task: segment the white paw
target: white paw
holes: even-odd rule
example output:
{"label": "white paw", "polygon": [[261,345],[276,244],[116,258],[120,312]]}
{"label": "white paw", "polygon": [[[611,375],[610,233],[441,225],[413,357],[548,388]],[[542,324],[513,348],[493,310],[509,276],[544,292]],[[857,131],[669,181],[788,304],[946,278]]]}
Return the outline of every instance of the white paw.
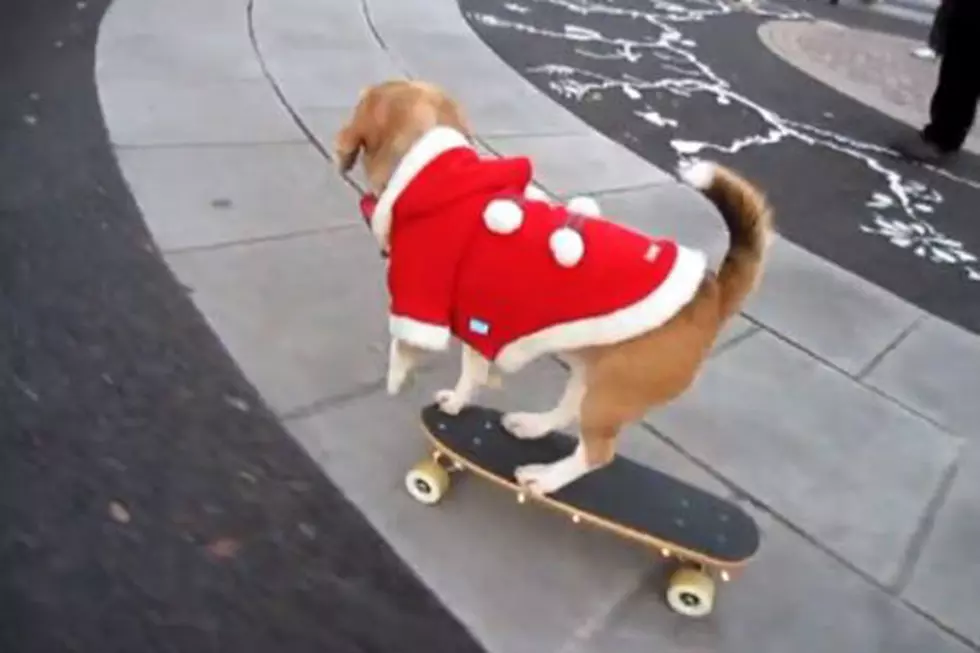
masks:
{"label": "white paw", "polygon": [[525,412],[506,413],[502,420],[502,424],[507,431],[515,437],[521,439],[535,439],[540,438],[546,435],[551,431],[552,427],[551,421],[546,414]]}
{"label": "white paw", "polygon": [[569,480],[565,478],[559,465],[553,464],[529,464],[516,468],[515,477],[519,484],[535,495],[540,496],[551,494],[567,484]]}
{"label": "white paw", "polygon": [[451,415],[458,415],[460,411],[464,408],[466,403],[465,399],[461,397],[453,390],[440,390],[435,395],[435,399],[442,412]]}

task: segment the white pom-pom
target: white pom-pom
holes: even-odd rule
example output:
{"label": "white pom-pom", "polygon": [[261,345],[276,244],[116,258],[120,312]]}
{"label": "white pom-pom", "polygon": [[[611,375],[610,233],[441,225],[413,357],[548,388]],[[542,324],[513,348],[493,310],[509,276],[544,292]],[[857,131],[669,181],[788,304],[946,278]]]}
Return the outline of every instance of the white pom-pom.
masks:
{"label": "white pom-pom", "polygon": [[510,200],[494,199],[486,207],[483,213],[484,223],[490,231],[500,234],[510,234],[517,230],[523,222],[523,210],[518,204]]}
{"label": "white pom-pom", "polygon": [[536,201],[543,201],[547,202],[550,199],[543,189],[533,184],[529,184],[526,188],[524,193],[524,197],[529,200]]}
{"label": "white pom-pom", "polygon": [[597,217],[601,215],[601,210],[596,200],[590,197],[581,196],[571,198],[565,205],[570,212],[591,217]]}
{"label": "white pom-pom", "polygon": [[715,163],[707,161],[696,161],[680,167],[678,172],[680,177],[688,184],[697,189],[702,190],[706,190],[710,188],[714,180],[716,169]]}
{"label": "white pom-pom", "polygon": [[584,254],[584,242],[581,235],[575,230],[568,227],[563,227],[553,232],[549,240],[549,246],[557,262],[564,267],[573,267],[579,262]]}

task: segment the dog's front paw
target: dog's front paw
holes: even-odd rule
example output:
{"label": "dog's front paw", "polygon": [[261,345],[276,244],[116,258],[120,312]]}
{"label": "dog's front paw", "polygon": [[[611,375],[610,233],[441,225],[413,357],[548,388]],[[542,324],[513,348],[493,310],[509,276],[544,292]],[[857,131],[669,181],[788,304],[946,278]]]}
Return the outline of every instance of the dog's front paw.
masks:
{"label": "dog's front paw", "polygon": [[458,415],[465,406],[467,401],[453,390],[440,390],[435,395],[435,399],[441,411],[450,415]]}
{"label": "dog's front paw", "polygon": [[519,412],[505,414],[502,419],[502,424],[507,431],[516,438],[523,439],[535,439],[540,438],[548,434],[552,428],[551,421],[548,416],[540,413]]}
{"label": "dog's front paw", "polygon": [[567,479],[562,478],[559,468],[554,464],[529,464],[518,467],[515,471],[515,478],[519,484],[528,490],[532,495],[541,496],[551,494],[567,484]]}

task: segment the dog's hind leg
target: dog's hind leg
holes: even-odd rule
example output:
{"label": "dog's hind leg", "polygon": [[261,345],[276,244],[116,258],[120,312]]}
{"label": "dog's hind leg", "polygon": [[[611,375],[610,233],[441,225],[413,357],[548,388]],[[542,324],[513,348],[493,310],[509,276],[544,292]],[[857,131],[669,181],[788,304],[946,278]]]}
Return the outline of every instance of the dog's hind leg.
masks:
{"label": "dog's hind leg", "polygon": [[586,392],[581,404],[581,431],[578,445],[572,454],[555,462],[547,464],[530,464],[519,467],[515,472],[516,479],[533,493],[541,495],[550,494],[611,462],[615,455],[615,442],[625,419],[618,406],[603,403],[601,396],[589,388]]}

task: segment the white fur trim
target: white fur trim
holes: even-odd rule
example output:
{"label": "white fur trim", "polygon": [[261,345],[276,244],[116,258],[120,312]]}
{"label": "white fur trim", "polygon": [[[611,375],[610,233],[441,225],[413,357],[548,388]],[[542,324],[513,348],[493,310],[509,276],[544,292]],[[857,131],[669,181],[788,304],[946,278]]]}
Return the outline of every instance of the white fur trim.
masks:
{"label": "white fur trim", "polygon": [[593,198],[585,196],[572,197],[567,203],[566,207],[570,212],[590,217],[599,217],[601,214],[601,210],[597,201]]}
{"label": "white fur trim", "polygon": [[542,201],[546,202],[550,201],[550,198],[544,190],[533,184],[529,184],[525,190],[524,197],[529,200],[536,201]]}
{"label": "white fur trim", "polygon": [[585,250],[583,238],[577,231],[568,227],[562,227],[552,233],[549,239],[549,246],[556,261],[562,266],[567,268],[575,266],[581,260]]}
{"label": "white fur trim", "polygon": [[382,247],[386,249],[392,216],[391,211],[396,200],[423,168],[440,155],[452,149],[461,148],[473,149],[472,145],[463,134],[449,127],[439,126],[427,132],[412,146],[399,163],[392,175],[386,187],[379,197],[371,218],[371,230]]}
{"label": "white fur trim", "polygon": [[705,161],[695,161],[679,167],[678,174],[686,183],[699,190],[706,190],[710,188],[714,180],[716,170],[716,166],[713,162]]}
{"label": "white fur trim", "polygon": [[495,199],[488,203],[483,212],[484,223],[490,231],[499,234],[509,234],[515,232],[521,225],[523,221],[523,209],[514,201],[503,199]]}
{"label": "white fur trim", "polygon": [[422,322],[404,316],[390,315],[389,320],[389,331],[392,337],[423,349],[439,351],[447,348],[450,341],[450,332],[449,327]]}
{"label": "white fur trim", "polygon": [[546,354],[572,350],[590,346],[614,344],[640,335],[664,324],[693,298],[701,284],[707,267],[707,258],[703,252],[678,246],[678,255],[673,268],[666,279],[651,293],[636,303],[609,314],[551,326],[513,341],[502,349],[494,362],[505,372],[514,373],[530,361]]}

